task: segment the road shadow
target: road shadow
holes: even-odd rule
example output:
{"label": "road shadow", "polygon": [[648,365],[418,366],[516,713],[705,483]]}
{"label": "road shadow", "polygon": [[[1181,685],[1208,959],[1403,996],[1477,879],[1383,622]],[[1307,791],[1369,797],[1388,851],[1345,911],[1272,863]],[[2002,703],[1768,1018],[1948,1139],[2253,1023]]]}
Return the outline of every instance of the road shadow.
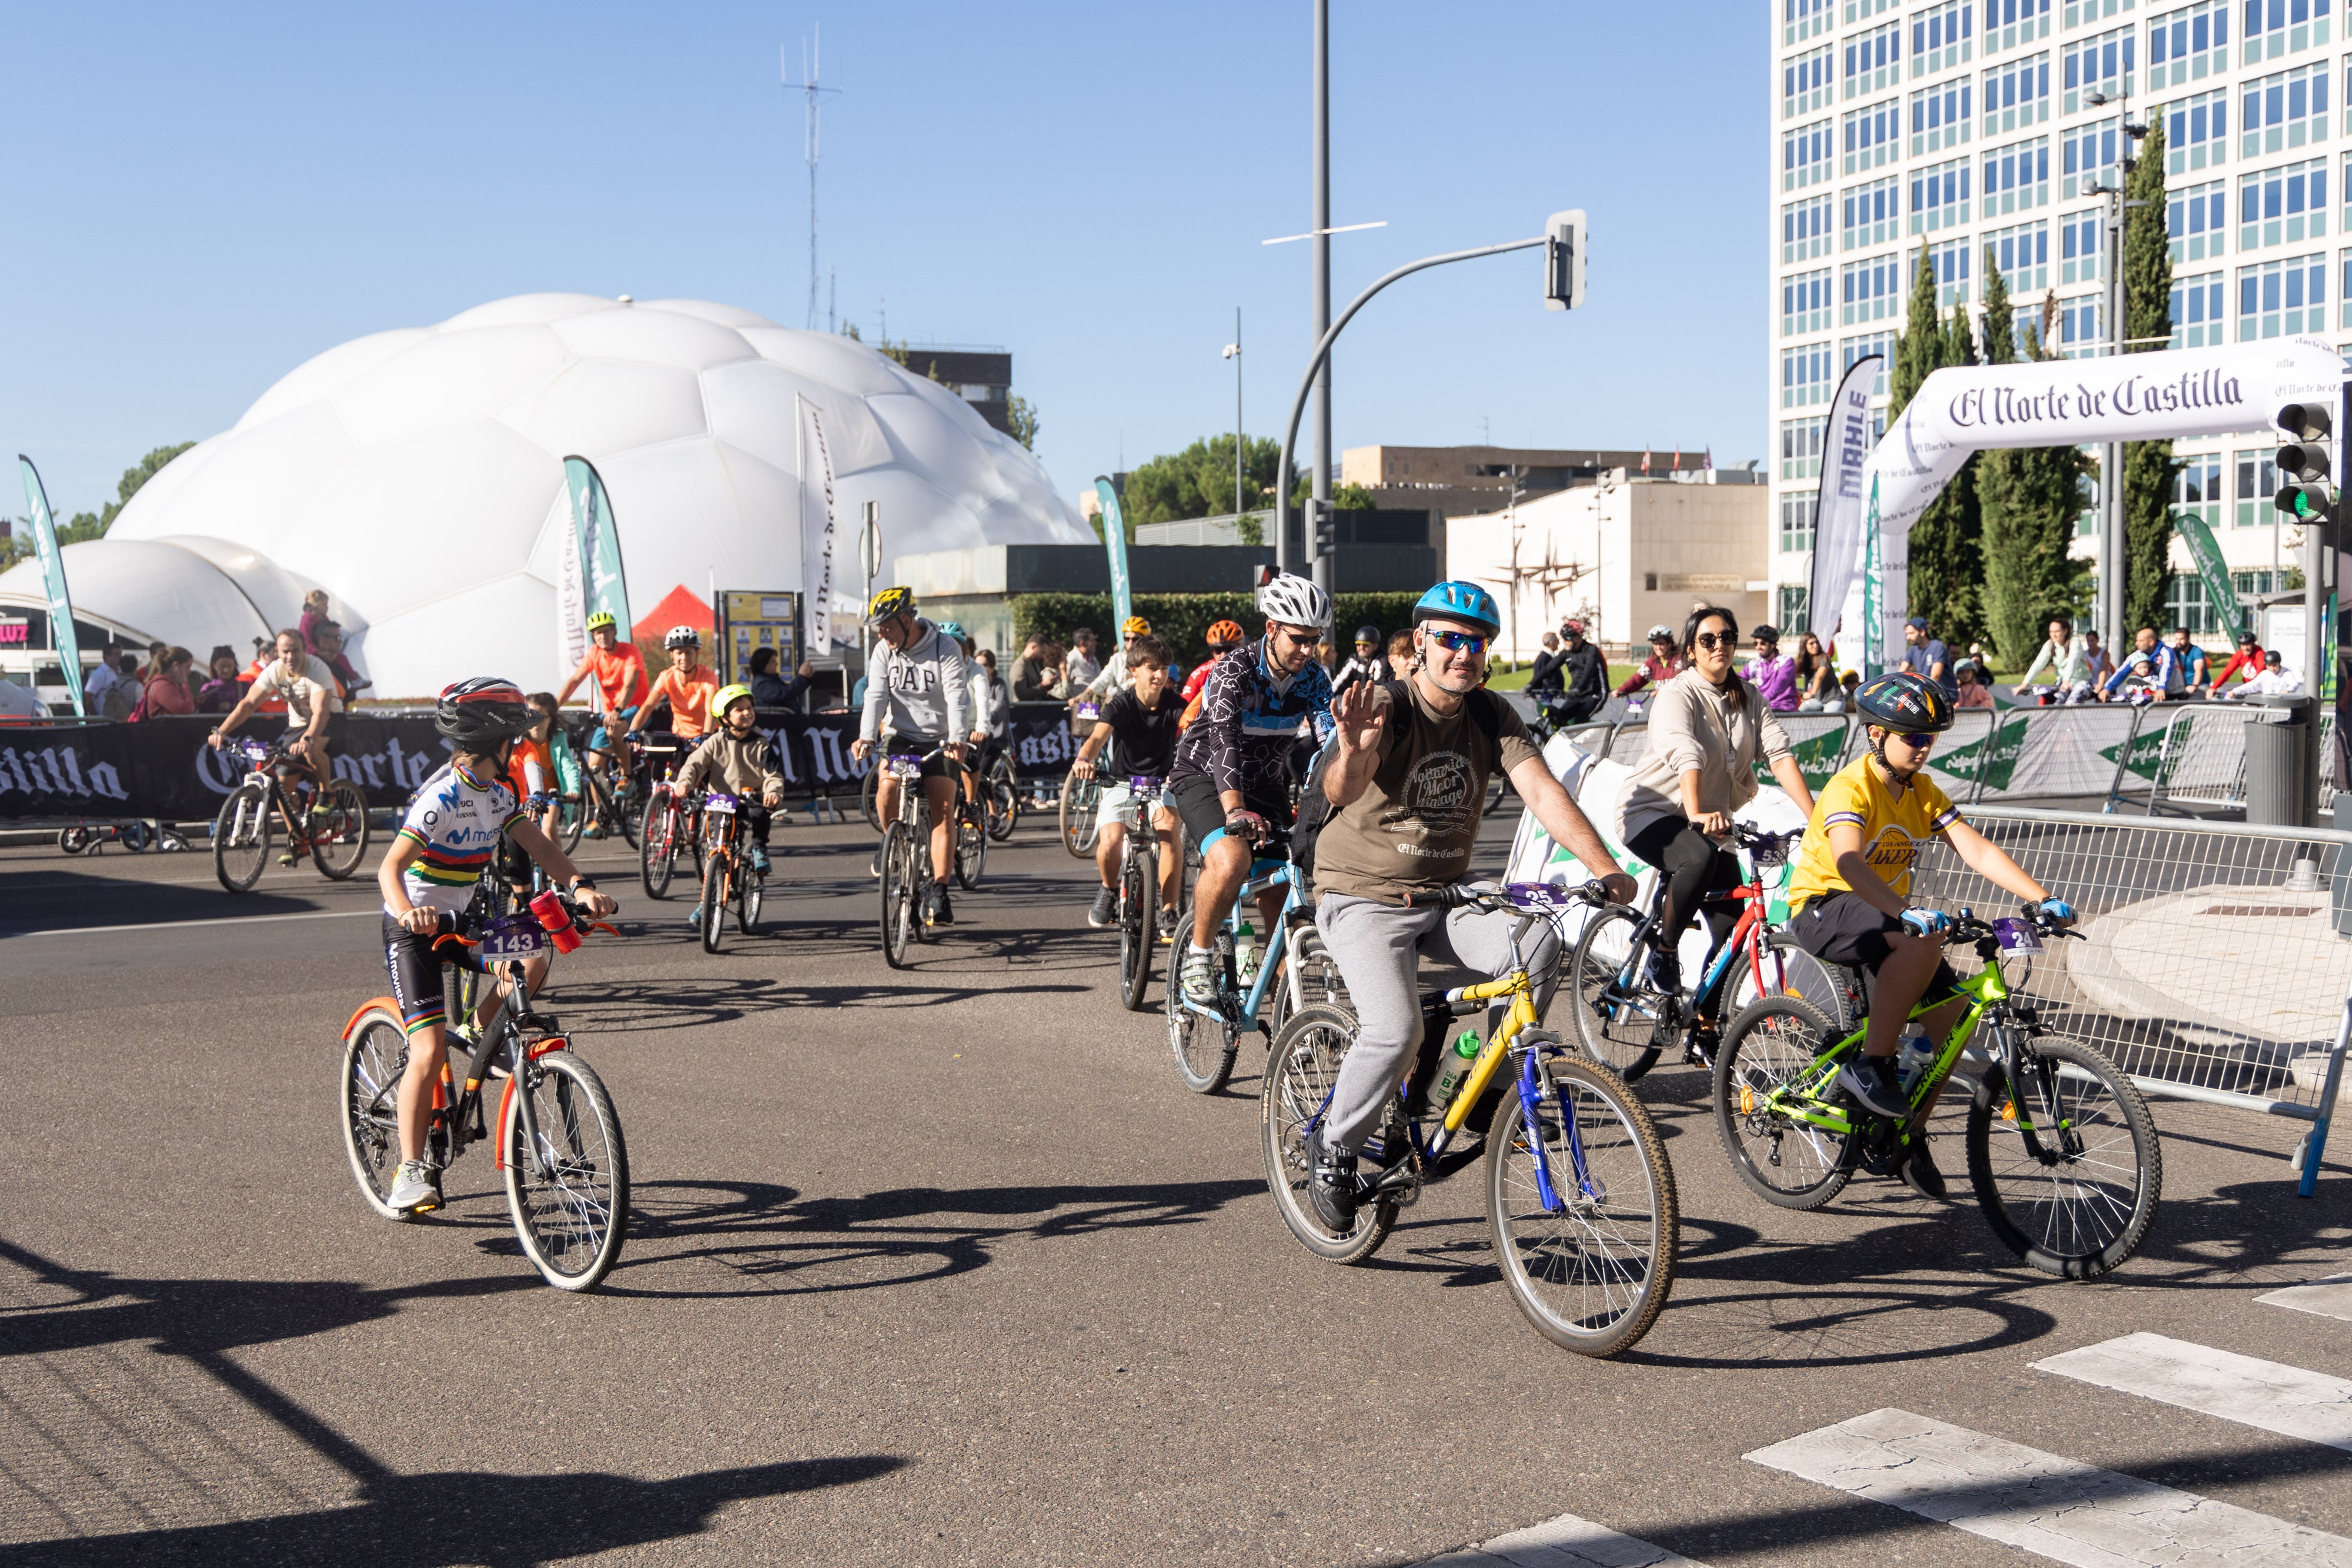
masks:
{"label": "road shadow", "polygon": [[[581,980],[566,990],[560,983],[547,992],[546,1009],[584,1035],[626,1032],[642,1034],[694,1029],[784,1009],[808,1008],[924,1008],[1003,995],[1003,988],[925,984],[920,976],[900,970],[901,978],[873,983],[829,984],[798,983],[787,977],[671,974],[655,980]],[[1024,986],[1024,994],[1077,992],[1089,988],[1075,984]]]}

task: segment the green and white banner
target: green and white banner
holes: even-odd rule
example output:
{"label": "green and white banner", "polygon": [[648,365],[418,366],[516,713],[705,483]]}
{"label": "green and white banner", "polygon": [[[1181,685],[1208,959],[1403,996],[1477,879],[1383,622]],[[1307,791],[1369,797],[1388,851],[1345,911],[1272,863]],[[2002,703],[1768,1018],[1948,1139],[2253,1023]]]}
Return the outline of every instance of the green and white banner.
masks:
{"label": "green and white banner", "polygon": [[2203,581],[2210,605],[2221,626],[2233,633],[2246,627],[2246,617],[2236,597],[2231,575],[2219,547],[2208,525],[2194,514],[2178,513],[2174,519],[2175,528],[2187,548]]}
{"label": "green and white banner", "polygon": [[627,601],[621,550],[609,497],[593,465],[584,457],[574,455],[563,459],[572,513],[582,601],[581,619],[600,611],[614,615],[624,642],[633,637],[635,625]]}
{"label": "green and white banner", "polygon": [[77,716],[87,716],[78,641],[67,579],[52,516],[44,487],[31,459],[20,454],[20,472],[37,555],[42,566],[48,601],[48,620],[52,646],[57,652],[63,677]]}
{"label": "green and white banner", "polygon": [[[1131,593],[1123,519],[1118,497],[1108,477],[1098,476],[1095,484],[1101,507],[1105,545],[1108,559],[1115,627],[1122,627],[1131,614]],[[1106,645],[1114,651],[1122,644],[1116,631]]]}

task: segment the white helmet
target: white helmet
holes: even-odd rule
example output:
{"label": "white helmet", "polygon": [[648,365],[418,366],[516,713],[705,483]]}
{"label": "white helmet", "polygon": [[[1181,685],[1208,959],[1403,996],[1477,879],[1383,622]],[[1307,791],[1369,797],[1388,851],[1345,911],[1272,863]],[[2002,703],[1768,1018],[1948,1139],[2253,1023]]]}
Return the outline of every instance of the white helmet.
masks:
{"label": "white helmet", "polygon": [[1257,594],[1258,609],[1268,618],[1283,623],[1328,631],[1333,620],[1333,602],[1329,595],[1311,580],[1282,572],[1260,588]]}
{"label": "white helmet", "polygon": [[691,625],[680,624],[672,627],[665,635],[665,649],[674,650],[685,647],[699,647],[701,640],[698,631]]}
{"label": "white helmet", "polygon": [[1674,640],[1675,634],[1669,626],[1661,623],[1652,626],[1647,634],[1647,640],[1652,641],[1664,640],[1670,642]]}

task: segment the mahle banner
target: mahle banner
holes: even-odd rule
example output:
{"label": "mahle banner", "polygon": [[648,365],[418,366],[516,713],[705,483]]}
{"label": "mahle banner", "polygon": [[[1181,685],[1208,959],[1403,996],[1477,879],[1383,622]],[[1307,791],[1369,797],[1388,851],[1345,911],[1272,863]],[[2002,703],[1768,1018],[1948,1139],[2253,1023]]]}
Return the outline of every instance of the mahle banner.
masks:
{"label": "mahle banner", "polygon": [[1856,570],[1865,521],[1864,470],[1874,444],[1870,402],[1886,362],[1882,355],[1861,356],[1847,370],[1837,387],[1825,429],[1815,519],[1814,549],[1808,596],[1806,624],[1828,646],[1841,632],[1856,639],[1862,632],[1859,602],[1849,605],[1849,591],[1856,586]]}

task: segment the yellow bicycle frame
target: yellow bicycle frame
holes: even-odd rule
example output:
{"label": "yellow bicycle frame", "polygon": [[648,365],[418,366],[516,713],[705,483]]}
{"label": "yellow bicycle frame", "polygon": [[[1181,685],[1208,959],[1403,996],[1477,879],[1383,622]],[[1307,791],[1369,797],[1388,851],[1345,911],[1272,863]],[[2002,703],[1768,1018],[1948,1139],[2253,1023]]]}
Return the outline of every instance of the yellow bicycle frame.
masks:
{"label": "yellow bicycle frame", "polygon": [[1468,1079],[1448,1107],[1442,1128],[1447,1137],[1459,1129],[1486,1090],[1515,1038],[1538,1023],[1528,971],[1522,967],[1501,978],[1446,992],[1447,1002],[1481,1002],[1509,997],[1512,1002],[1498,1029],[1489,1037],[1475,1062]]}

